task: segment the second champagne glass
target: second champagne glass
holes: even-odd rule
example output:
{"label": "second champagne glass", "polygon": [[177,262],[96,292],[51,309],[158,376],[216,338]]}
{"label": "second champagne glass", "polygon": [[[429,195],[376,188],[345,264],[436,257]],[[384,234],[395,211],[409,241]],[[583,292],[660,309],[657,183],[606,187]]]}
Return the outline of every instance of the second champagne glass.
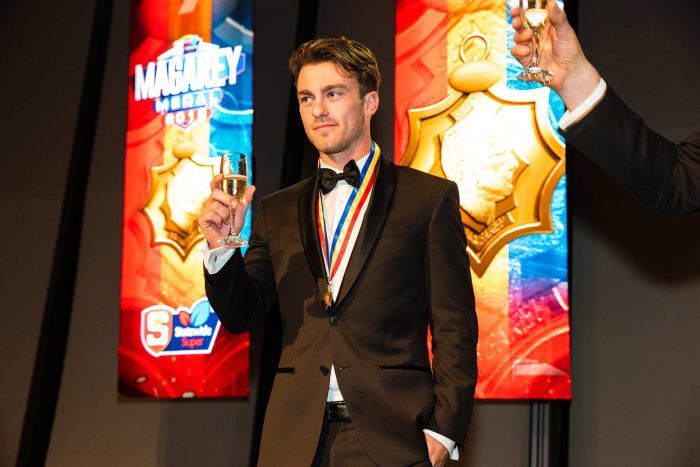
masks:
{"label": "second champagne glass", "polygon": [[546,85],[550,83],[553,77],[552,73],[540,67],[540,49],[545,36],[545,29],[547,25],[548,15],[547,6],[548,0],[519,0],[520,15],[524,25],[533,32],[532,57],[531,63],[525,68],[525,72],[517,77],[521,80],[531,82],[538,82]]}
{"label": "second champagne glass", "polygon": [[[230,152],[221,155],[221,172],[224,176],[222,184],[222,191],[237,198],[239,204],[244,200],[247,183],[248,172],[247,169],[247,158],[244,154],[235,152]],[[229,248],[237,248],[249,245],[247,241],[241,238],[238,233],[234,233],[234,210],[229,206],[229,235],[218,240],[219,245]]]}

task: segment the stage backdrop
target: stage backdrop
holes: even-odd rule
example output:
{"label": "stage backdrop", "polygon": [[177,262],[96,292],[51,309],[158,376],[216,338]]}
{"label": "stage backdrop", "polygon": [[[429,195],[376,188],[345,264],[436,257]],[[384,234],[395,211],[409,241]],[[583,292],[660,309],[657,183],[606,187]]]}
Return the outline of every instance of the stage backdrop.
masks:
{"label": "stage backdrop", "polygon": [[568,298],[567,219],[564,141],[555,129],[565,107],[558,96],[541,85],[523,83],[516,78],[523,69],[508,52],[513,43],[508,3],[504,0],[398,0],[396,22],[395,91],[395,145],[398,162],[454,181],[459,185],[462,220],[468,240],[480,330],[478,350],[479,379],[476,397],[488,399],[569,399],[571,390]]}
{"label": "stage backdrop", "polygon": [[[209,195],[209,181],[218,171],[220,156],[225,151],[241,152],[252,157],[252,71],[253,55],[252,0],[132,0],[131,10],[128,121],[125,163],[122,276],[119,354],[119,390],[124,395],[164,398],[219,397],[247,396],[249,391],[248,352],[248,334],[230,335],[223,329],[205,297],[202,270],[203,237],[198,230],[196,220],[202,204]],[[247,237],[249,228],[242,233]]]}

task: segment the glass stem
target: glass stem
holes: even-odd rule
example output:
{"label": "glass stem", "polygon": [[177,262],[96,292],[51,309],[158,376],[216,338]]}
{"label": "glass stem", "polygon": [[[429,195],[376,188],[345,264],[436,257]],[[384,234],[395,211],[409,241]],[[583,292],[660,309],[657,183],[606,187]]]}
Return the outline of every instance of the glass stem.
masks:
{"label": "glass stem", "polygon": [[540,68],[539,67],[539,49],[540,45],[539,34],[535,33],[533,36],[533,50],[532,61],[530,65],[530,67]]}
{"label": "glass stem", "polygon": [[229,207],[230,219],[229,218],[230,223],[229,228],[229,237],[234,236],[233,230],[234,218],[234,212],[230,205]]}

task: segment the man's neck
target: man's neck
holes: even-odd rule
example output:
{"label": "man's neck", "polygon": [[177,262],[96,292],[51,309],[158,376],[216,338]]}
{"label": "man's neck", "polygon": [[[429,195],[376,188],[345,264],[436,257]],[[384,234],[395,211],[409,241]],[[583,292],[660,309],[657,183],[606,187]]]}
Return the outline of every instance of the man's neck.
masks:
{"label": "man's neck", "polygon": [[367,140],[343,152],[334,154],[327,154],[319,151],[319,157],[323,163],[340,170],[342,170],[349,161],[352,160],[358,161],[370,153],[372,142],[369,137]]}

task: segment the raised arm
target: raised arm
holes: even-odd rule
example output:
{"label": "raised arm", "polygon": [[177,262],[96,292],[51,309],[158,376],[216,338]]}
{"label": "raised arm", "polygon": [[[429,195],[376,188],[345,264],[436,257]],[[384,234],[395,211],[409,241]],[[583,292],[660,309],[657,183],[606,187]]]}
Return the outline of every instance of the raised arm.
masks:
{"label": "raised arm", "polygon": [[[661,215],[680,215],[700,209],[700,128],[680,143],[676,144],[654,131],[611,90],[606,88],[597,71],[586,58],[574,31],[556,2],[548,2],[549,26],[540,60],[543,67],[555,74],[550,86],[562,97],[569,113],[561,123],[567,142],[596,163],[619,182],[648,208]],[[524,28],[517,7],[511,10],[516,45],[510,51],[524,66],[530,62],[532,32]]]}
{"label": "raised arm", "polygon": [[[239,248],[233,254],[217,272],[211,273],[205,268],[205,288],[207,296],[222,325],[230,332],[237,333],[246,331],[263,320],[267,312],[276,300],[277,294],[267,242],[264,200],[263,200],[249,240],[250,244],[244,260]],[[228,221],[229,206],[235,211],[233,232],[239,232],[242,228],[247,210],[252,200],[255,188],[248,187],[244,201],[239,204],[234,197],[219,190],[220,176],[216,176],[211,184],[212,194],[205,204],[199,218],[199,224],[209,248],[216,248],[216,241],[228,233]]]}

